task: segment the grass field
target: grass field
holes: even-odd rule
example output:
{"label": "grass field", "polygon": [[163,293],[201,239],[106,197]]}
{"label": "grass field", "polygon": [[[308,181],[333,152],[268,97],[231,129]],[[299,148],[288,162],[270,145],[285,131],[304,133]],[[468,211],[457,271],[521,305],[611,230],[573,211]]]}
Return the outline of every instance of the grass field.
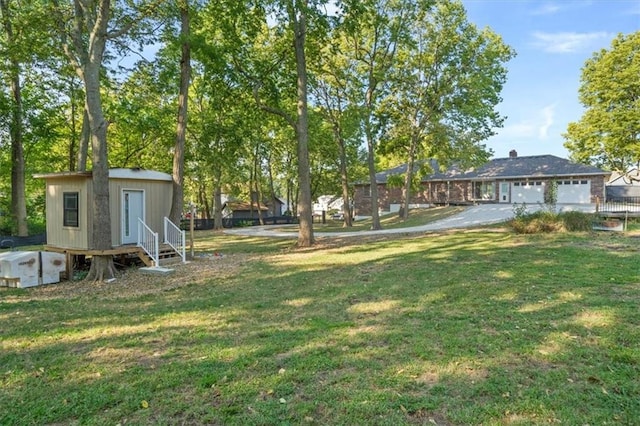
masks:
{"label": "grass field", "polygon": [[603,233],[521,235],[497,228],[402,236],[337,240],[321,239],[314,249],[296,250],[290,240],[243,238],[204,232],[197,234],[198,258],[167,277],[146,276],[133,269],[111,284],[70,282],[25,290],[0,288],[0,425],[46,424],[121,425],[129,424],[188,425],[358,424],[387,425],[435,424],[440,425],[565,424],[570,425],[637,424],[640,414],[640,290],[638,237],[629,234]]}

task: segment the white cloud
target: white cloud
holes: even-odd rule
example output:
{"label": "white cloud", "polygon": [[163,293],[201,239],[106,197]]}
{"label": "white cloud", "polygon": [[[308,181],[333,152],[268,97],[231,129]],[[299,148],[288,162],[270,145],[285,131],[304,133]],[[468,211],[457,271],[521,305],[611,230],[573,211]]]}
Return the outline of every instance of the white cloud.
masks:
{"label": "white cloud", "polygon": [[508,138],[513,140],[524,139],[532,139],[545,140],[549,138],[549,131],[555,122],[555,112],[556,104],[552,104],[544,107],[537,111],[532,112],[530,115],[531,118],[519,121],[512,124],[508,124],[503,128],[497,131],[501,138]]}
{"label": "white cloud", "polygon": [[535,135],[535,125],[528,121],[523,121],[513,124],[507,125],[503,128],[496,131],[502,137],[514,139],[519,139],[530,138]]}
{"label": "white cloud", "polygon": [[612,34],[605,32],[580,33],[572,32],[546,33],[544,32],[533,32],[534,41],[530,44],[535,47],[549,53],[571,53],[586,50],[594,50],[594,47],[602,45],[602,42],[610,40],[613,36]]}
{"label": "white cloud", "polygon": [[543,122],[539,125],[538,131],[538,135],[540,139],[548,139],[548,134],[549,128],[553,125],[554,121],[555,109],[555,104],[544,107],[540,112],[541,117]]}
{"label": "white cloud", "polygon": [[559,11],[561,10],[561,8],[558,4],[552,3],[546,3],[541,5],[530,13],[533,15],[547,15],[554,14]]}

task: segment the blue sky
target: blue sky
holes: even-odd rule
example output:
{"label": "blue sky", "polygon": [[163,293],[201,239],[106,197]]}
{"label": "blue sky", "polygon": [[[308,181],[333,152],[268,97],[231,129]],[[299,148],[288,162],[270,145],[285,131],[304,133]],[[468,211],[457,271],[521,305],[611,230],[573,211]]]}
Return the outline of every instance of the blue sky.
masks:
{"label": "blue sky", "polygon": [[609,49],[613,38],[620,33],[627,34],[640,31],[640,0],[559,0],[555,1],[533,0],[462,0],[467,10],[468,19],[479,27],[489,27],[502,36],[505,42],[516,50],[517,56],[507,64],[509,70],[507,82],[502,91],[503,102],[497,108],[507,118],[502,129],[497,130],[497,135],[489,139],[485,144],[494,151],[494,157],[506,157],[511,149],[515,149],[519,156],[550,154],[565,158],[569,156],[562,136],[570,122],[579,120],[583,112],[583,108],[578,99],[582,66],[595,52],[604,48]]}

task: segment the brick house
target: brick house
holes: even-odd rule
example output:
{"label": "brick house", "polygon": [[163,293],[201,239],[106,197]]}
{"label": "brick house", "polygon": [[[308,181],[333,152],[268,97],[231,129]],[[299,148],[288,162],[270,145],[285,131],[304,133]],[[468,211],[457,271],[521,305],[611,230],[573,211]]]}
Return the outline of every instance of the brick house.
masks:
{"label": "brick house", "polygon": [[[431,174],[421,177],[420,188],[411,195],[410,206],[455,204],[500,203],[544,203],[544,196],[553,181],[557,184],[557,202],[561,204],[575,204],[594,203],[605,198],[605,185],[611,173],[592,166],[577,163],[552,155],[525,156],[519,157],[513,149],[508,158],[496,158],[477,168],[465,170],[458,167],[455,163],[445,171],[441,171],[435,159],[430,161]],[[406,171],[406,164],[395,168],[377,173],[376,180],[378,191],[378,210],[383,211],[398,211],[402,198],[402,188],[388,185],[390,176],[402,176]],[[361,182],[355,185],[354,202],[356,215],[371,215],[370,184]]]}

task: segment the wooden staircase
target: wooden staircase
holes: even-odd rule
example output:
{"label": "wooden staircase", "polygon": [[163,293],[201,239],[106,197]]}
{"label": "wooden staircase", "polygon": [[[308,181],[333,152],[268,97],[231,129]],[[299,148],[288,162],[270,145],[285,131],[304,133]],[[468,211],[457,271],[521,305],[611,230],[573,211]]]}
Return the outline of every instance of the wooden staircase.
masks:
{"label": "wooden staircase", "polygon": [[138,252],[138,256],[143,263],[148,267],[159,266],[164,266],[173,264],[178,263],[182,261],[180,254],[173,249],[170,245],[166,244],[161,244],[159,247],[159,265],[154,265],[153,261],[143,249],[139,248]]}

